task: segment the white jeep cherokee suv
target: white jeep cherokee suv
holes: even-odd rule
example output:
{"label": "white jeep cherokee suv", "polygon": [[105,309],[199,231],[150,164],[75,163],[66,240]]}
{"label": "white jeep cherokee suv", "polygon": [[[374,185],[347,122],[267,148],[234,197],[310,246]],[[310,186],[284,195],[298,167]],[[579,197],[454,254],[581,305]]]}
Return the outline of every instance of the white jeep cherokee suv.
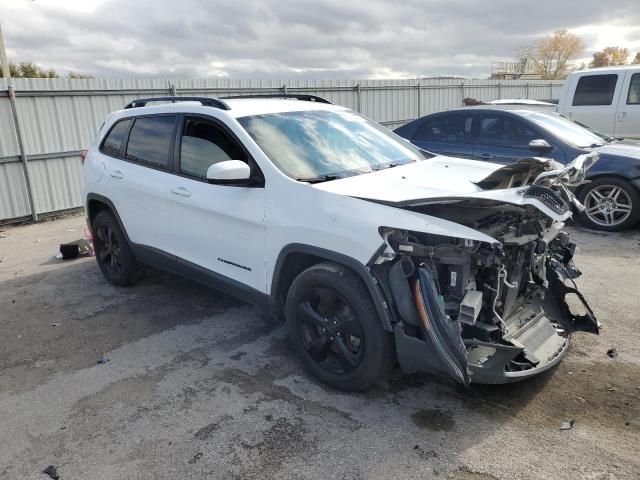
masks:
{"label": "white jeep cherokee suv", "polygon": [[[138,100],[108,116],[84,162],[87,219],[93,233],[97,262],[105,277],[115,285],[130,285],[139,279],[144,265],[166,269],[259,305],[286,321],[290,338],[306,368],[320,380],[340,389],[359,390],[373,384],[398,362],[405,372],[425,371],[450,377],[460,382],[505,383],[529,377],[555,366],[566,353],[572,330],[598,331],[596,320],[572,281],[581,273],[572,264],[574,245],[562,228],[575,200],[569,187],[579,184],[593,157],[582,157],[560,170],[550,161],[532,158],[505,166],[428,154],[364,116],[315,96],[299,95],[294,98],[234,98],[174,97]],[[570,308],[564,296],[574,297]]]}

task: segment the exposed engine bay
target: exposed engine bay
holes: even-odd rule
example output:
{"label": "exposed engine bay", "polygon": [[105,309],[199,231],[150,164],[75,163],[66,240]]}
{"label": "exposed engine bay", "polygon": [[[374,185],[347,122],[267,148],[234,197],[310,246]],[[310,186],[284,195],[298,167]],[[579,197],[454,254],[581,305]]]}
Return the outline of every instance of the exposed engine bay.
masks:
{"label": "exposed engine bay", "polygon": [[[578,330],[598,333],[597,319],[578,290],[574,281],[580,274],[573,262],[575,245],[563,228],[565,223],[555,221],[533,205],[514,205],[491,200],[461,199],[420,203],[402,207],[432,216],[443,218],[474,229],[496,239],[495,243],[392,229],[381,231],[387,247],[372,268],[400,320],[395,327],[396,344],[399,361],[405,371],[428,371],[451,377],[462,383],[504,383],[528,377],[554,366],[566,353],[572,332]],[[543,203],[568,212],[572,194],[565,186],[554,188],[552,183],[536,183],[535,176],[528,175],[531,180],[524,183],[523,196],[533,189]],[[497,182],[504,189],[503,181],[513,182],[503,178]],[[549,180],[554,177],[538,172]],[[515,175],[521,176],[524,172],[516,170]]]}

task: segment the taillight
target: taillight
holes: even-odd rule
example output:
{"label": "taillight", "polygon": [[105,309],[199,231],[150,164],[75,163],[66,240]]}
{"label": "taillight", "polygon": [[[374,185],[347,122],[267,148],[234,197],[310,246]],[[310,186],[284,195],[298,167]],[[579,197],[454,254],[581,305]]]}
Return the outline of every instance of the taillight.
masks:
{"label": "taillight", "polygon": [[80,153],[81,161],[82,164],[86,163],[85,162],[88,150],[86,149],[82,149]]}

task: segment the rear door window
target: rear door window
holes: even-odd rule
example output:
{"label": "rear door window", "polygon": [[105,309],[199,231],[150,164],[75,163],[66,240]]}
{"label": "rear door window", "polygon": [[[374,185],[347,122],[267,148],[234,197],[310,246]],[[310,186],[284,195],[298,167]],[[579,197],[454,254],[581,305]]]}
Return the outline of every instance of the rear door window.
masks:
{"label": "rear door window", "polygon": [[213,164],[229,160],[249,161],[246,156],[231,137],[222,129],[211,122],[200,118],[186,118],[184,124],[184,128],[182,132],[180,147],[180,172],[192,176],[205,179],[208,168]]}
{"label": "rear door window", "polygon": [[422,124],[416,131],[412,139],[414,141],[449,143],[464,143],[468,141],[471,131],[472,115],[446,115],[425,120]]}
{"label": "rear door window", "polygon": [[627,97],[627,105],[636,105],[640,104],[640,73],[634,73],[631,78],[629,89]]}
{"label": "rear door window", "polygon": [[100,147],[100,151],[106,155],[114,157],[118,157],[125,136],[131,122],[130,118],[118,122],[113,126]]}
{"label": "rear door window", "polygon": [[573,106],[586,106],[611,105],[613,100],[616,85],[618,78],[618,74],[605,74],[601,75],[590,75],[581,77],[578,82],[573,100]]}
{"label": "rear door window", "polygon": [[136,118],[130,132],[126,152],[126,159],[155,167],[168,168],[175,132],[176,116],[156,116],[152,117]]}

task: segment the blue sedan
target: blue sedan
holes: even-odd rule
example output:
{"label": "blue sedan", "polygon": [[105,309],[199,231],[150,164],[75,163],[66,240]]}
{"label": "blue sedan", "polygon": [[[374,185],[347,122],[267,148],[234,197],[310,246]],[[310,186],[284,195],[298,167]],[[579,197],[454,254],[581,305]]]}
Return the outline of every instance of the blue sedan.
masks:
{"label": "blue sedan", "polygon": [[640,143],[615,139],[598,133],[557,114],[530,110],[504,110],[492,108],[471,107],[430,114],[400,127],[394,132],[425,150],[440,154],[504,164],[513,163],[522,158],[533,156],[546,156],[565,164],[581,154],[596,151],[600,154],[600,160],[589,169],[587,177],[590,182],[582,186],[577,193],[579,198],[586,208],[580,215],[582,221],[589,227],[600,230],[615,231],[631,227],[640,220]]}

